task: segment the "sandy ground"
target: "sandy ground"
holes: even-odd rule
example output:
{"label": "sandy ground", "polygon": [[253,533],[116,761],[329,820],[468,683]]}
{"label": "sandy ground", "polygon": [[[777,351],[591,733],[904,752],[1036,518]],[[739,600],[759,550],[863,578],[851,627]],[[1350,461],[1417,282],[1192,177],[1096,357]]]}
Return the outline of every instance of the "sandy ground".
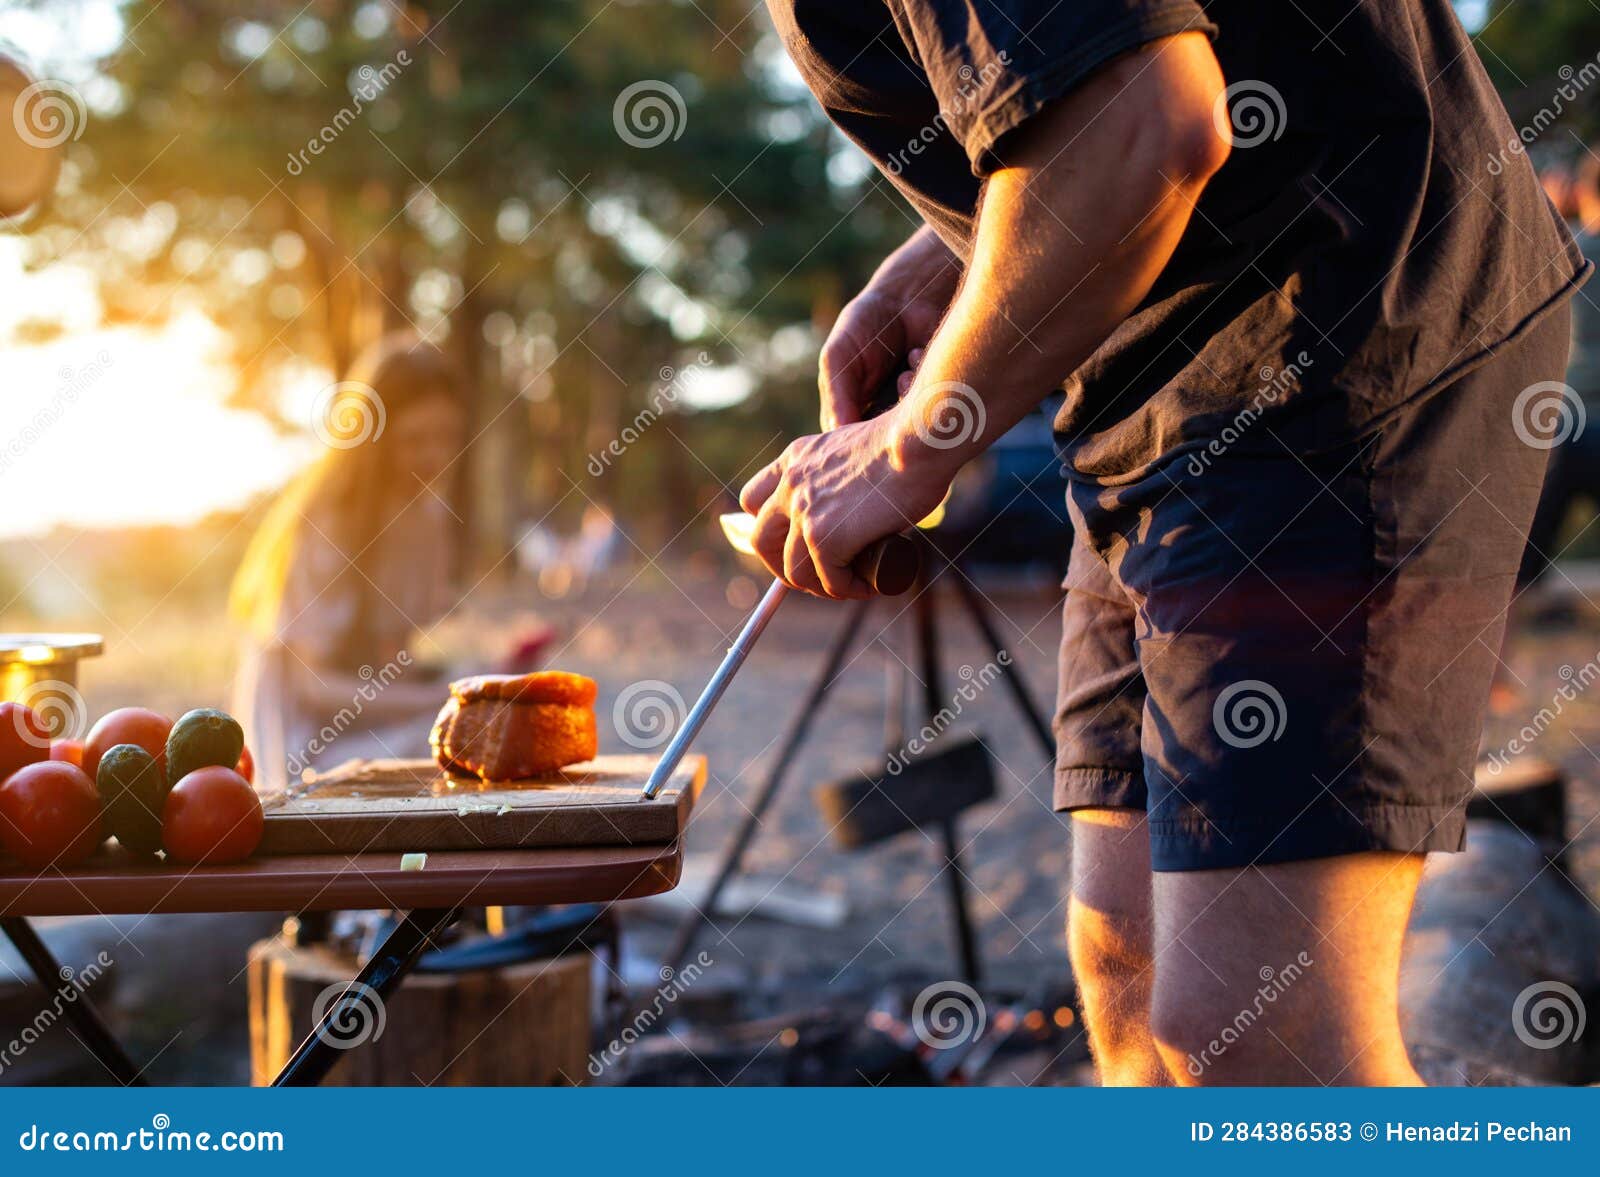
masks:
{"label": "sandy ground", "polygon": [[[958,976],[941,855],[933,839],[913,832],[864,852],[838,848],[810,796],[816,784],[883,762],[888,683],[912,662],[910,617],[897,604],[878,604],[746,858],[747,871],[765,888],[838,897],[847,913],[834,928],[800,928],[758,912],[722,922],[699,943],[712,961],[703,992],[736,995],[749,1011],[774,1011],[858,1000],[888,980],[914,986]],[[968,814],[960,827],[964,864],[989,985],[1003,991],[1067,983],[1062,897],[1069,856],[1066,822],[1050,811],[1050,764],[998,681],[960,702],[956,728],[978,733],[996,761],[1000,797]],[[602,685],[599,713],[604,750],[629,750],[617,730],[628,722],[618,705],[648,697],[691,702],[737,629],[759,585],[709,567],[624,576],[568,600],[531,605],[524,589],[499,594],[489,613],[535,607],[558,627],[550,665],[594,675]],[[118,946],[119,982],[107,999],[159,1082],[239,1082],[246,1072],[242,946],[272,923],[195,917],[99,926],[54,934],[76,952],[106,941]],[[689,854],[697,860],[715,854],[731,836],[772,764],[775,746],[844,614],[843,606],[794,597],[785,606],[700,739],[711,772],[689,836]],[[1591,896],[1600,888],[1600,693],[1568,699],[1532,742],[1532,751],[1560,762],[1571,775],[1571,864]],[[1511,647],[1507,663],[1526,702],[1491,720],[1484,747],[1500,748],[1600,655],[1600,611],[1584,608],[1555,626],[1525,632]],[[1053,695],[1060,600],[1051,588],[985,584],[1026,684],[1047,712]],[[955,706],[959,687],[980,679],[992,657],[953,597],[941,595],[942,696]],[[628,905],[629,981],[647,984],[671,935],[674,915],[641,902]],[[90,704],[131,702],[132,685],[109,673]],[[214,967],[190,959],[197,942],[216,944]],[[81,1081],[95,1078],[91,1064],[63,1073]],[[0,991],[6,986],[8,962],[0,957]]]}
{"label": "sandy ground", "polygon": [[[753,981],[805,983],[825,998],[829,986],[860,987],[907,971],[957,977],[941,851],[934,837],[912,832],[862,852],[840,849],[811,797],[816,784],[882,765],[892,676],[909,678],[908,716],[920,722],[922,682],[915,656],[911,618],[901,601],[873,606],[856,647],[813,725],[747,855],[746,870],[761,881],[843,897],[849,914],[839,927],[801,934],[756,914],[707,934],[701,947]],[[1064,820],[1050,811],[1050,763],[1002,684],[983,671],[994,658],[950,592],[938,593],[943,681],[937,695],[957,716],[950,729],[979,735],[995,760],[999,798],[966,814],[960,826],[963,866],[989,978],[1003,986],[1026,986],[1043,971],[1063,974],[1061,885],[1069,859]],[[732,836],[773,764],[780,738],[823,660],[823,651],[849,607],[790,597],[707,728],[698,748],[709,758],[709,782],[694,818],[689,854],[714,855]],[[650,592],[650,606],[623,598],[605,612],[613,624],[579,630],[562,661],[600,677],[602,725],[633,682],[668,682],[691,702],[742,619],[742,611],[717,600],[670,590]],[[1023,678],[1048,718],[1059,629],[1058,606],[1053,591],[1002,591],[988,586]],[[640,927],[640,942],[653,947],[655,928]]]}

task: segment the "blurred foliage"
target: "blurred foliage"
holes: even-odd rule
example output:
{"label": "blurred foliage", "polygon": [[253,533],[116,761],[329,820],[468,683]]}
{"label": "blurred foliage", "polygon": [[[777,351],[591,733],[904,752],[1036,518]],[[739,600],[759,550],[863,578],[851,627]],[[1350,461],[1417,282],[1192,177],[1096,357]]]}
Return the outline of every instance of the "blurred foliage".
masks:
{"label": "blurred foliage", "polygon": [[[1474,38],[1482,59],[1517,126],[1527,124],[1539,110],[1548,108],[1560,87],[1600,55],[1600,9],[1588,0],[1493,0],[1487,22]],[[1585,85],[1573,103],[1562,105],[1560,125],[1545,131],[1543,147],[1557,157],[1569,157],[1581,149],[1565,131],[1570,129],[1587,140],[1600,131],[1600,86]]]}
{"label": "blurred foliage", "polygon": [[[786,65],[765,13],[754,0],[470,0],[246,0],[127,0],[124,43],[81,84],[91,110],[49,215],[31,226],[32,265],[75,259],[96,275],[107,321],[150,323],[198,307],[226,329],[240,376],[233,400],[281,419],[285,378],[311,370],[340,374],[362,345],[383,330],[411,324],[452,346],[473,379],[472,448],[461,495],[483,565],[492,567],[528,520],[569,524],[591,499],[613,508],[646,545],[673,536],[739,472],[815,421],[814,358],[819,331],[911,223],[908,213],[824,120]],[[1517,122],[1548,104],[1567,66],[1580,69],[1600,44],[1600,10],[1586,0],[1495,0],[1477,43]],[[663,371],[698,367],[703,353],[713,369],[737,368],[756,393],[726,410],[686,412],[681,397],[596,475],[592,459],[663,402]],[[1585,91],[1544,136],[1546,150],[1577,151],[1565,129],[1594,133],[1600,86]],[[663,102],[619,110],[618,97],[638,83]],[[50,339],[60,325],[30,320],[19,329],[32,341]],[[619,117],[648,142],[638,147],[617,130]]]}
{"label": "blurred foliage", "polygon": [[[97,275],[108,321],[150,323],[197,306],[227,329],[240,375],[235,403],[279,415],[284,377],[312,366],[340,375],[358,349],[382,330],[412,325],[452,347],[473,379],[467,504],[484,562],[493,564],[523,522],[551,514],[559,524],[595,499],[664,536],[776,435],[815,427],[815,332],[911,224],[880,180],[868,178],[792,77],[763,11],[745,0],[620,3],[609,0],[430,0],[420,3],[266,0],[237,4],[139,0],[125,5],[126,40],[84,88],[93,111],[73,148],[54,209],[31,232],[34,265],[75,258]],[[683,368],[703,352],[714,370],[736,365],[758,392],[724,412],[683,412],[681,399],[597,480],[585,468],[643,408],[662,402],[662,370]],[[643,81],[666,103],[616,113],[618,95]],[[613,122],[623,116],[647,142],[665,117],[672,133],[650,148],[627,143]]]}

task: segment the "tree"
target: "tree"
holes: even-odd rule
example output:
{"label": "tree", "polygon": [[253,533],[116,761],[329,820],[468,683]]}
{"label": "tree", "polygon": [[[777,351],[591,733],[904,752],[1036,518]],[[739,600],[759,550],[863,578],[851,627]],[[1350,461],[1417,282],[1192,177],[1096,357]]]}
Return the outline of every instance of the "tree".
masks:
{"label": "tree", "polygon": [[[244,6],[149,0],[127,6],[127,43],[98,66],[92,116],[71,154],[53,217],[34,230],[36,264],[71,256],[93,265],[109,319],[149,323],[196,306],[227,329],[239,374],[235,402],[280,416],[283,379],[310,366],[337,374],[378,331],[409,324],[454,348],[475,388],[471,496],[482,559],[493,565],[529,510],[576,509],[597,494],[676,531],[692,504],[658,489],[669,472],[725,479],[771,436],[773,404],[793,429],[815,421],[810,358],[768,343],[831,313],[908,223],[880,185],[837,183],[829,167],[846,147],[777,67],[779,50],[763,17],[735,0],[623,5],[592,0],[439,0],[427,3],[260,2]],[[660,371],[695,366],[703,352],[713,365],[740,365],[762,392],[713,429],[675,416],[676,427],[647,429],[616,472],[586,476],[586,458],[661,398]],[[680,448],[687,433],[703,471]]]}

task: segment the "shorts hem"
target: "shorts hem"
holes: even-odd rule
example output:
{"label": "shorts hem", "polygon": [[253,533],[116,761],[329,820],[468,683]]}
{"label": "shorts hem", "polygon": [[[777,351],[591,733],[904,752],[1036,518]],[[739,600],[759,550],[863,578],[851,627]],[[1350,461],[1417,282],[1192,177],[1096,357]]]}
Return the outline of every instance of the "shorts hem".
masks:
{"label": "shorts hem", "polygon": [[1351,810],[1336,802],[1330,807],[1316,806],[1286,819],[1252,818],[1212,821],[1198,815],[1150,820],[1152,869],[1158,873],[1242,868],[1376,851],[1408,853],[1459,852],[1464,848],[1466,825],[1465,804],[1431,805],[1382,804]]}
{"label": "shorts hem", "polygon": [[1053,807],[1056,812],[1065,812],[1081,808],[1130,808],[1144,811],[1147,806],[1147,793],[1142,772],[1110,767],[1060,767],[1055,770]]}

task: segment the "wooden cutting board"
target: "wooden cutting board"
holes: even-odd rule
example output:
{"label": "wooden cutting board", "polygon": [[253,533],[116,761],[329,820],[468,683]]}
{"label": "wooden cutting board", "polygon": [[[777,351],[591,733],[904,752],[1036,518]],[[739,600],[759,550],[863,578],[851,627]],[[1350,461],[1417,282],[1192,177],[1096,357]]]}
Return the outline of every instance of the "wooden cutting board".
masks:
{"label": "wooden cutting board", "polygon": [[600,756],[542,778],[505,782],[487,782],[447,775],[431,760],[352,760],[324,773],[309,773],[285,794],[264,798],[265,830],[259,853],[267,855],[373,851],[414,852],[455,850],[668,844],[680,836],[706,775],[705,757],[689,755],[654,801],[640,795],[656,759],[645,755]]}

